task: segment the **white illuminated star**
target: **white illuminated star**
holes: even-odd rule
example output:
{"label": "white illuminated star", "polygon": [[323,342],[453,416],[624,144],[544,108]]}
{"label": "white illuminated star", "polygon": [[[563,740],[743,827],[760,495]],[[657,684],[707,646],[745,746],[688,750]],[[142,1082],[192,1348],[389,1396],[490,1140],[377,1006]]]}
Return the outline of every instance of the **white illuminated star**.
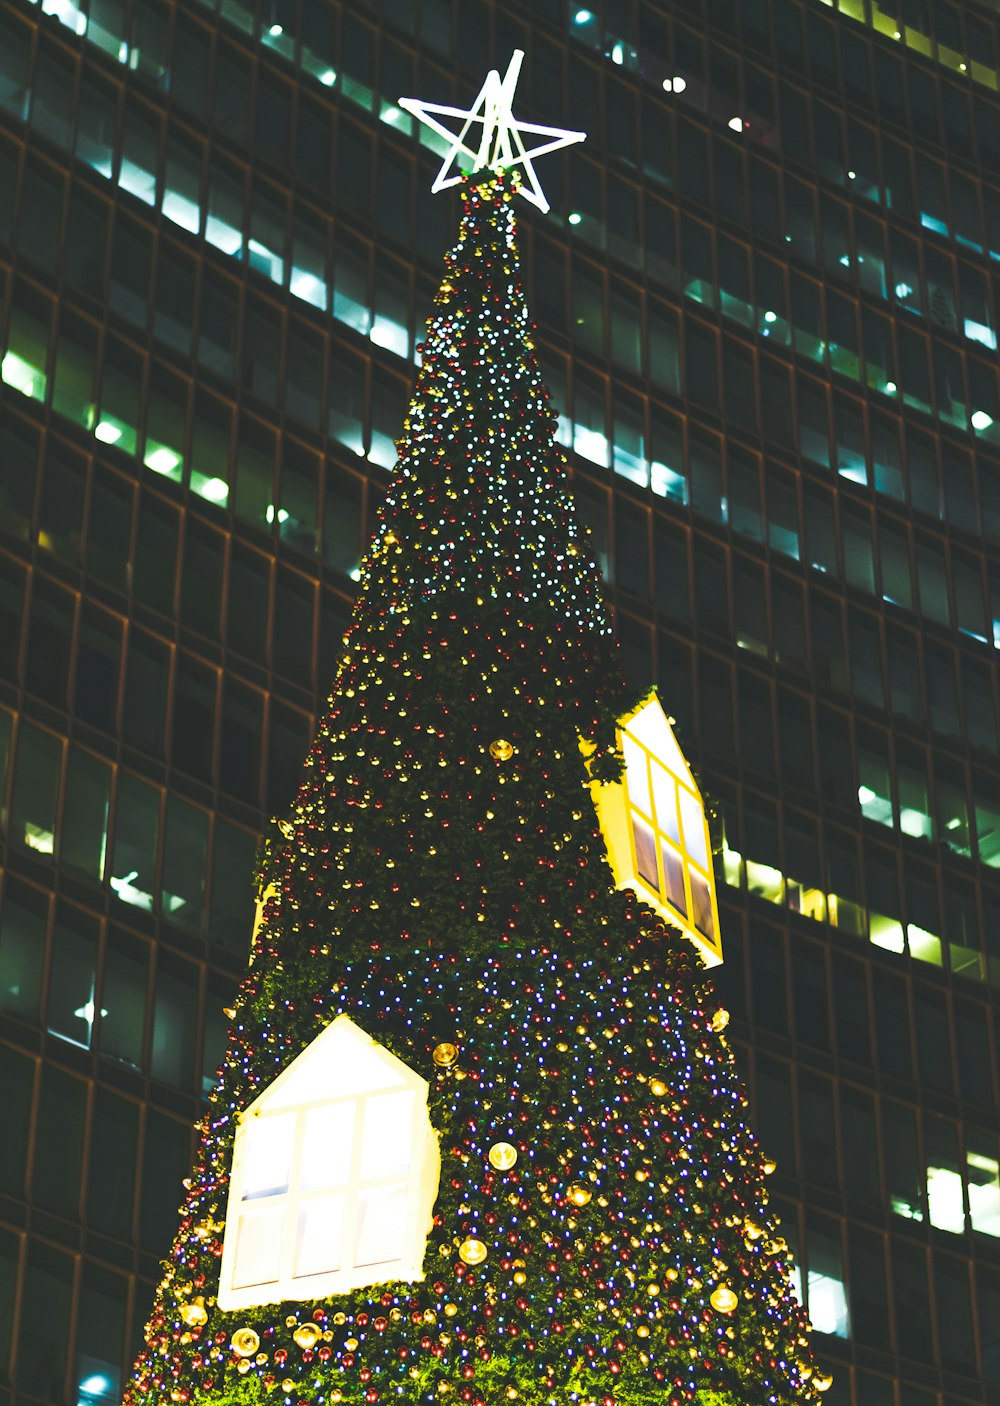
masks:
{"label": "white illuminated star", "polygon": [[[487,169],[522,167],[524,178],[519,191],[524,197],[544,211],[550,209],[533,168],[532,159],[585,139],[585,133],[517,121],[512,114],[512,103],[524,53],[515,49],[506,74],[501,80],[498,70],[491,70],[472,108],[464,109],[401,98],[398,105],[412,114],[448,141],[449,149],[431,190],[436,192],[459,183],[463,174],[455,168],[455,174],[449,174],[459,156],[463,155],[473,160],[472,173]],[[438,120],[438,116],[462,119],[463,124],[457,134]],[[545,139],[529,150],[522,139],[522,133]],[[474,124],[481,126],[480,135]]]}

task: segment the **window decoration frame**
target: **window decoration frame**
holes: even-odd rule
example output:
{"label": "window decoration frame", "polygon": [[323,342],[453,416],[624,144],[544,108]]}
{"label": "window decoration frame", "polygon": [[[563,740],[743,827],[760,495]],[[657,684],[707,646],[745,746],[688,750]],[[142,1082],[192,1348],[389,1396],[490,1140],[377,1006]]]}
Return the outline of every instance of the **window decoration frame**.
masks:
{"label": "window decoration frame", "polygon": [[[720,964],[723,959],[711,841],[702,795],[654,689],[637,707],[617,720],[616,742],[625,764],[620,782],[589,782],[617,888],[633,890],[668,922],[690,937],[708,967]],[[580,742],[588,763],[593,749]]]}
{"label": "window decoration frame", "polygon": [[428,1082],[343,1015],[336,1018],[242,1113],[235,1137],[218,1295],[219,1306],[227,1313],[286,1300],[311,1301],[390,1281],[422,1281],[423,1263],[440,1177],[440,1149],[427,1109]]}

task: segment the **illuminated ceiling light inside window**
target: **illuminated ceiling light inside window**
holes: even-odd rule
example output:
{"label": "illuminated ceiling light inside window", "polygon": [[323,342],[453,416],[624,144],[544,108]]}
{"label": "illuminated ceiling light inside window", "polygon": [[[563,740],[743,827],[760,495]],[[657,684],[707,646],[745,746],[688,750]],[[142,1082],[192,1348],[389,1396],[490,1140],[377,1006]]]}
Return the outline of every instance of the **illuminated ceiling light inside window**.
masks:
{"label": "illuminated ceiling light inside window", "polygon": [[662,86],[663,90],[669,93],[674,90],[673,80],[670,78],[663,79]]}
{"label": "illuminated ceiling light inside window", "polygon": [[94,1373],[79,1382],[79,1392],[92,1396],[102,1396],[109,1393],[114,1389],[114,1385],[108,1376],[98,1373]]}
{"label": "illuminated ceiling light inside window", "polygon": [[579,25],[584,25],[590,23],[594,18],[593,12],[586,9],[579,9],[574,16],[574,22]]}
{"label": "illuminated ceiling light inside window", "polygon": [[581,224],[582,217],[580,213],[576,212],[571,212],[568,217],[568,224],[575,226]]}
{"label": "illuminated ceiling light inside window", "polygon": [[858,797],[859,801],[862,805],[866,805],[876,799],[876,792],[866,785],[861,785],[858,789]]}
{"label": "illuminated ceiling light inside window", "polygon": [[144,461],[146,466],[155,472],[166,475],[170,474],[181,464],[181,456],[174,451],[164,446],[159,446],[147,453]]}
{"label": "illuminated ceiling light inside window", "polygon": [[729,120],[728,125],[730,129],[738,132],[742,132],[744,128],[744,120],[739,117],[734,117]]}
{"label": "illuminated ceiling light inside window", "polygon": [[850,256],[847,252],[840,257],[839,262],[842,266],[849,267],[850,265]]}
{"label": "illuminated ceiling light inside window", "polygon": [[278,508],[276,512],[274,504],[268,504],[265,514],[266,519],[269,524],[276,520],[280,524],[287,522],[289,515],[288,511],[283,508]]}
{"label": "illuminated ceiling light inside window", "polygon": [[849,179],[852,180],[856,179],[856,172],[852,170],[848,170],[847,174]]}
{"label": "illuminated ceiling light inside window", "polygon": [[336,80],[336,72],[332,69],[326,69],[319,77],[319,81],[325,86],[332,87]]}
{"label": "illuminated ceiling light inside window", "polygon": [[283,33],[283,28],[281,24],[277,23],[273,23],[269,28],[268,32],[270,36],[277,37]]}
{"label": "illuminated ceiling light inside window", "polygon": [[905,282],[898,282],[895,287],[895,293],[898,299],[904,299],[910,297],[913,292],[912,286]]}
{"label": "illuminated ceiling light inside window", "polygon": [[225,502],[228,497],[229,489],[224,480],[216,477],[209,477],[201,486],[199,491],[201,496],[212,502]]}
{"label": "illuminated ceiling light inside window", "polygon": [[897,390],[897,386],[895,382],[890,380],[886,382],[885,387],[886,392],[890,394],[895,394]]}
{"label": "illuminated ceiling light inside window", "polygon": [[686,90],[687,84],[685,78],[676,75],[673,80],[673,91],[676,93],[682,93]]}
{"label": "illuminated ceiling light inside window", "polygon": [[963,823],[960,817],[952,817],[946,824],[946,829],[949,831],[953,831],[959,828]]}
{"label": "illuminated ceiling light inside window", "polygon": [[993,418],[988,412],[981,410],[973,411],[971,418],[971,423],[973,428],[978,431],[984,431],[990,428],[994,422]]}
{"label": "illuminated ceiling light inside window", "polygon": [[117,442],[122,436],[122,431],[121,427],[108,420],[103,420],[99,422],[94,431],[95,437],[104,443],[113,444]]}
{"label": "illuminated ceiling light inside window", "polygon": [[769,324],[773,324],[777,319],[777,314],[771,310],[766,310],[764,314],[764,321]]}
{"label": "illuminated ceiling light inside window", "polygon": [[624,60],[624,47],[621,41],[616,41],[612,47],[610,55],[613,62],[617,65],[621,65]]}

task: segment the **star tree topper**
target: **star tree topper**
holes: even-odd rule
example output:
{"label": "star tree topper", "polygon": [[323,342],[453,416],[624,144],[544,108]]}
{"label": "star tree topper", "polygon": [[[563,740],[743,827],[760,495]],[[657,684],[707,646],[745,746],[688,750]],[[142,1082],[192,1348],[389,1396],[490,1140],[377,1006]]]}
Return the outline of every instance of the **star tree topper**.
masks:
{"label": "star tree topper", "polygon": [[[461,154],[473,160],[472,173],[487,169],[522,167],[524,178],[519,193],[543,211],[550,209],[534,170],[532,159],[586,139],[585,133],[517,121],[512,114],[512,102],[524,55],[523,51],[515,50],[503,79],[496,70],[491,69],[472,109],[463,109],[401,97],[398,104],[447,140],[450,145],[441,168],[432,186],[434,193],[461,182],[464,174],[454,166]],[[457,134],[438,120],[438,116],[465,119]],[[527,150],[521,133],[546,139]],[[482,128],[478,146],[471,145],[476,136],[475,123]]]}

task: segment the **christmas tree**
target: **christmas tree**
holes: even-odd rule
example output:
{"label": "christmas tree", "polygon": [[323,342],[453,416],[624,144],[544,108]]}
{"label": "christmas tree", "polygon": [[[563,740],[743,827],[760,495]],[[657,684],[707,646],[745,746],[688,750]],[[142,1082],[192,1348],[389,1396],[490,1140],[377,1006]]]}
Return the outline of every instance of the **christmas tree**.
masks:
{"label": "christmas tree", "polygon": [[459,242],[448,256],[399,453],[326,714],[309,753],[293,814],[264,847],[252,959],[233,1011],[229,1042],[127,1402],[429,1403],[713,1403],[813,1402],[831,1380],[812,1367],[806,1319],[789,1289],[787,1250],[767,1201],[768,1164],[747,1123],[747,1104],[699,952],[718,953],[714,893],[698,793],[654,697],[632,698],[624,682],[595,564],[576,519],[519,277],[513,208],[517,176],[494,170],[465,181]]}

